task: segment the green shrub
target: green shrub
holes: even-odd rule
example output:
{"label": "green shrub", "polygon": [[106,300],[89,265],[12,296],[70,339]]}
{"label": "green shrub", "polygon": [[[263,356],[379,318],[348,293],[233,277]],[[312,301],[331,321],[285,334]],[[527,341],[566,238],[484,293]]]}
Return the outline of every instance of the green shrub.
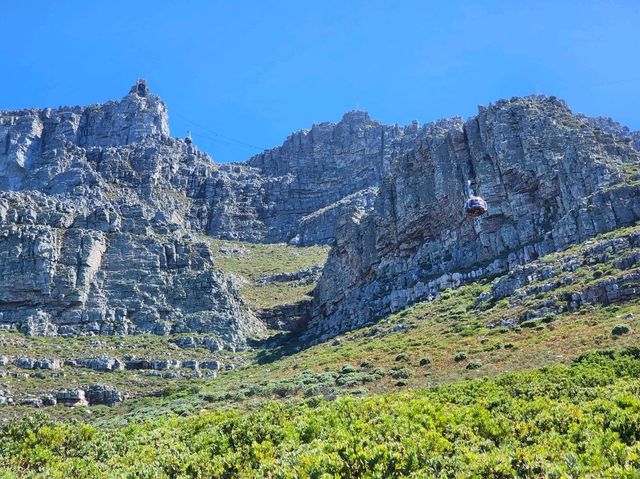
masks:
{"label": "green shrub", "polygon": [[411,377],[412,376],[412,372],[410,369],[406,368],[395,368],[390,371],[390,373],[391,377],[395,379],[406,379]]}
{"label": "green shrub", "polygon": [[340,371],[341,374],[346,374],[358,372],[359,370],[357,367],[350,364],[346,364],[344,365],[343,365]]}
{"label": "green shrub", "polygon": [[547,314],[540,320],[544,323],[547,324],[552,322],[556,320],[557,319],[555,315],[553,314]]}
{"label": "green shrub", "polygon": [[621,336],[630,332],[630,328],[626,325],[617,325],[612,329],[611,334],[614,336]]}
{"label": "green shrub", "polygon": [[421,358],[419,363],[421,367],[422,366],[426,366],[431,365],[431,361],[429,358],[425,357]]}
{"label": "green shrub", "polygon": [[455,362],[459,362],[463,361],[467,359],[467,354],[463,352],[459,352],[454,356],[454,360]]}
{"label": "green shrub", "polygon": [[523,322],[519,325],[523,328],[534,328],[538,326],[540,321],[531,319]]}
{"label": "green shrub", "polygon": [[[442,386],[368,397],[337,397],[328,390],[304,389],[312,398],[288,404],[273,401],[244,411],[222,408],[188,417],[167,416],[117,427],[96,427],[80,423],[57,423],[41,414],[0,424],[0,477],[17,478],[85,479],[115,477],[148,478],[334,477],[401,478],[558,478],[635,479],[640,468],[640,399],[637,394],[640,377],[640,347],[617,352],[609,351],[585,354],[567,366],[553,366],[529,371],[502,375],[494,379],[470,380]],[[174,409],[181,414],[195,414],[185,404]],[[357,387],[351,394],[362,395],[367,391]],[[398,378],[396,386],[406,386],[405,378]],[[335,399],[330,401],[320,398],[316,392]]]}
{"label": "green shrub", "polygon": [[471,361],[466,365],[466,369],[471,370],[473,370],[478,369],[482,367],[482,363],[479,361]]}
{"label": "green shrub", "polygon": [[342,385],[351,386],[368,383],[374,381],[379,378],[377,375],[363,371],[359,371],[352,373],[338,376],[335,380],[335,384],[342,386]]}
{"label": "green shrub", "polygon": [[319,395],[322,393],[323,389],[322,387],[317,385],[314,385],[304,389],[303,394],[307,398]]}

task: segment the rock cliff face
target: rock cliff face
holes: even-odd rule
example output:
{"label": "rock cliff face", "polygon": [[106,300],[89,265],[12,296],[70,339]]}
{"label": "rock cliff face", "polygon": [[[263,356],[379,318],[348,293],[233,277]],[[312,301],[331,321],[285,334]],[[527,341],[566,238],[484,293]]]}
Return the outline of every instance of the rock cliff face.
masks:
{"label": "rock cliff face", "polygon": [[[506,272],[511,268],[599,233],[633,223],[640,218],[639,154],[628,135],[624,135],[608,122],[594,121],[574,114],[559,100],[542,96],[496,102],[468,121],[433,124],[414,150],[401,156],[382,184],[372,212],[344,218],[315,294],[309,337],[324,339],[382,317],[417,301],[433,298],[442,289],[455,287],[465,282]],[[469,179],[488,204],[488,214],[476,219],[464,217],[465,185]]]}
{"label": "rock cliff face", "polygon": [[55,159],[63,159],[65,149],[72,145],[82,148],[121,146],[135,143],[146,137],[167,137],[169,133],[167,110],[165,104],[157,97],[148,92],[145,83],[141,82],[133,87],[129,95],[120,101],[86,107],[72,107],[56,109],[10,111],[0,112],[0,189],[7,190],[25,189],[24,181],[31,178],[36,186],[44,179],[42,176],[33,178],[31,173]]}
{"label": "rock cliff face", "polygon": [[0,226],[0,326],[34,334],[49,335],[155,333],[198,331],[215,333],[229,348],[243,345],[247,335],[259,332],[261,325],[246,308],[231,279],[215,269],[209,248],[196,233],[205,229],[210,218],[203,211],[207,182],[217,169],[210,159],[185,142],[169,138],[167,112],[163,102],[147,90],[145,82],[139,82],[123,100],[85,108],[62,108],[57,110],[0,112]]}
{"label": "rock cliff face", "polygon": [[269,183],[265,191],[268,204],[272,205],[269,214],[261,220],[265,225],[264,240],[270,242],[285,241],[303,245],[328,243],[333,241],[335,235],[334,226],[338,213],[356,209],[371,201],[371,187],[378,186],[384,175],[389,172],[393,160],[401,153],[411,150],[424,132],[416,122],[407,126],[387,125],[371,120],[365,111],[353,111],[346,114],[338,124],[322,123],[291,135],[282,146],[265,152],[248,160],[247,165],[257,168]]}
{"label": "rock cliff face", "polygon": [[607,117],[587,117],[583,115],[578,115],[579,118],[588,121],[595,127],[619,137],[623,141],[627,143],[640,152],[640,131],[632,131],[627,127],[622,125],[611,118]]}
{"label": "rock cliff face", "polygon": [[0,325],[33,334],[103,334],[148,332],[161,333],[195,331],[215,332],[230,345],[241,345],[247,335],[260,331],[261,325],[245,306],[230,278],[216,271],[204,236],[255,241],[312,244],[333,242],[337,218],[371,206],[379,182],[398,152],[409,150],[422,132],[415,123],[407,127],[387,126],[371,120],[365,112],[350,112],[337,124],[324,123],[291,136],[283,146],[254,157],[245,164],[217,164],[188,141],[169,137],[167,106],[140,80],[122,100],[86,107],[0,112],[0,258]]}
{"label": "rock cliff face", "polygon": [[[424,125],[390,126],[371,120],[365,112],[348,112],[338,124],[323,123],[292,135],[280,146],[238,164],[216,164],[189,141],[169,137],[167,106],[140,80],[122,100],[86,107],[0,112],[0,326],[34,334],[50,335],[206,332],[230,348],[242,346],[248,336],[261,333],[262,324],[246,306],[231,277],[217,270],[207,237],[306,245],[322,243],[335,245],[315,293],[308,337],[325,338],[363,324],[466,281],[503,272],[547,252],[637,220],[640,216],[638,135],[607,118],[589,118],[574,114],[556,98],[537,97],[499,101],[469,120],[451,119]],[[489,205],[489,214],[474,220],[463,217],[465,182],[469,179]]]}
{"label": "rock cliff face", "polygon": [[377,186],[398,154],[409,151],[426,131],[414,123],[408,126],[387,126],[370,119],[365,112],[349,112],[337,124],[323,123],[294,134],[280,147],[269,150],[250,159],[246,163],[214,165],[206,155],[199,156],[210,161],[198,161],[199,175],[193,175],[188,172],[179,172],[179,180],[173,181],[171,187],[185,193],[193,211],[189,218],[191,227],[217,238],[273,243],[285,242],[302,246],[332,243],[335,237],[335,225],[338,217],[371,204]]}

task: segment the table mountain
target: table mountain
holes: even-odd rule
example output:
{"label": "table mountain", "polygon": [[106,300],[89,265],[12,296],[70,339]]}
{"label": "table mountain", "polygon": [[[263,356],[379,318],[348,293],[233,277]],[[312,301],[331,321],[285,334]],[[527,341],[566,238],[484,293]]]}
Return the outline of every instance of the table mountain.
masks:
{"label": "table mountain", "polygon": [[[539,96],[499,101],[466,121],[456,118],[426,124],[384,125],[361,111],[348,112],[338,123],[322,123],[290,135],[282,145],[259,154],[242,163],[216,163],[188,139],[170,137],[167,106],[140,79],[123,99],[85,107],[0,111],[0,327],[16,329],[28,334],[59,335],[205,332],[217,337],[230,348],[242,347],[249,336],[260,335],[264,327],[245,303],[233,277],[217,268],[210,238],[297,245],[329,244],[333,246],[311,306],[307,338],[323,339],[377,319],[417,301],[434,298],[442,289],[505,272],[511,267],[605,231],[635,222],[640,215],[638,135],[608,118],[591,118],[572,113],[560,99]],[[463,213],[467,180],[488,203],[488,214],[469,220]]]}

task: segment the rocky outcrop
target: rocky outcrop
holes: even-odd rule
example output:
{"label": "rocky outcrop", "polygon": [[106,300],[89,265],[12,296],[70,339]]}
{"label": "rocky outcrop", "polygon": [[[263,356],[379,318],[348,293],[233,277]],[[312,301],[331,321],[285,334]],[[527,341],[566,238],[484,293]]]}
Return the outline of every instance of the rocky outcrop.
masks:
{"label": "rocky outcrop", "polygon": [[622,140],[640,152],[640,131],[632,131],[627,127],[609,117],[588,117],[584,115],[577,115],[580,119],[588,121],[595,127],[606,132],[617,136]]}
{"label": "rocky outcrop", "polygon": [[61,368],[61,364],[59,360],[55,359],[38,359],[23,357],[18,357],[13,359],[13,363],[16,367],[24,369],[31,369],[56,370]]}
{"label": "rocky outcrop", "polygon": [[[365,111],[353,111],[344,115],[339,123],[322,123],[293,134],[280,147],[269,150],[248,160],[247,165],[257,168],[267,180],[265,184],[265,198],[267,204],[274,204],[270,209],[271,217],[264,218],[265,230],[264,241],[271,242],[291,241],[296,244],[304,245],[330,243],[334,240],[336,212],[347,209],[351,201],[358,208],[371,197],[370,188],[378,185],[398,155],[413,148],[416,142],[426,131],[415,122],[408,126],[386,125],[371,119]],[[346,200],[349,195],[359,194]]]}
{"label": "rocky outcrop", "polygon": [[85,396],[85,390],[75,389],[73,390],[67,390],[59,391],[55,396],[57,403],[61,404],[67,407],[86,406],[89,404]]}
{"label": "rocky outcrop", "polygon": [[256,280],[256,285],[260,286],[263,285],[284,282],[290,282],[296,285],[312,284],[319,279],[322,269],[322,265],[315,265],[305,269],[291,273],[281,273],[263,277]]}
{"label": "rocky outcrop", "polygon": [[[634,223],[640,218],[640,183],[629,179],[627,172],[640,164],[640,154],[624,139],[595,126],[592,122],[573,114],[564,103],[554,98],[536,96],[502,101],[480,110],[478,115],[466,121],[432,124],[426,136],[413,151],[400,157],[393,171],[383,182],[372,213],[344,218],[315,294],[309,338],[324,339],[375,320],[420,300],[430,300],[440,291],[478,278],[501,274],[516,266],[599,233]],[[489,213],[475,220],[464,216],[465,183],[472,180],[478,194],[489,204]]]}
{"label": "rocky outcrop", "polygon": [[266,324],[268,328],[273,330],[288,331],[298,333],[302,332],[306,327],[309,319],[311,308],[311,300],[304,300],[294,303],[281,305],[273,308],[265,309],[259,312],[260,319]]}
{"label": "rocky outcrop", "polygon": [[112,406],[124,402],[124,397],[121,391],[114,387],[102,384],[93,384],[87,388],[84,392],[87,401],[89,405],[103,405]]}
{"label": "rocky outcrop", "polygon": [[0,191],[0,237],[0,325],[36,335],[123,334],[146,332],[161,334],[192,331],[213,333],[232,349],[243,344],[247,336],[261,332],[261,324],[248,310],[230,277],[216,270],[207,241],[200,240],[196,233],[207,229],[211,208],[206,197],[207,182],[219,168],[187,142],[169,137],[167,112],[163,101],[149,92],[144,82],[138,82],[123,100],[94,106],[37,111],[0,112]]}
{"label": "rocky outcrop", "polygon": [[489,326],[513,326],[529,320],[544,317],[595,305],[607,305],[629,301],[640,295],[640,228],[636,226],[628,230],[623,230],[612,238],[599,238],[588,240],[577,250],[554,255],[512,268],[509,273],[493,281],[491,289],[477,298],[476,307],[484,308],[506,298],[511,308],[524,304],[530,305],[519,316],[508,320],[506,324],[489,324]]}
{"label": "rocky outcrop", "polygon": [[178,348],[185,349],[192,349],[200,347],[206,348],[210,351],[215,352],[222,350],[224,345],[215,337],[203,337],[183,336],[171,340]]}
{"label": "rocky outcrop", "polygon": [[79,358],[65,361],[65,366],[78,367],[90,369],[103,372],[111,372],[123,369],[125,364],[120,359],[103,356],[99,357],[91,358]]}
{"label": "rocky outcrop", "polygon": [[[35,377],[41,378],[50,377],[63,377],[68,369],[81,368],[107,374],[122,370],[133,371],[161,371],[185,369],[193,370],[206,369],[218,371],[222,363],[213,359],[202,362],[194,359],[183,360],[171,359],[158,359],[142,358],[131,355],[125,355],[124,360],[118,358],[106,356],[68,359],[38,359],[20,356],[11,358],[7,356],[0,357],[0,366],[14,365],[14,371],[8,371],[0,368],[0,377],[10,374],[14,377],[30,377],[29,373],[17,372],[15,369],[31,370],[44,370],[55,371],[50,374],[46,375],[39,371],[31,374]],[[202,347],[207,347],[212,351],[219,352],[211,337],[200,338]],[[226,362],[225,367],[235,368],[234,362]],[[207,358],[213,358],[210,354]],[[179,374],[183,375],[184,371]]]}
{"label": "rocky outcrop", "polygon": [[334,244],[336,229],[341,219],[350,216],[361,214],[371,209],[378,192],[378,187],[371,187],[359,191],[343,198],[336,202],[331,204],[301,218],[295,236],[288,241],[291,245]]}

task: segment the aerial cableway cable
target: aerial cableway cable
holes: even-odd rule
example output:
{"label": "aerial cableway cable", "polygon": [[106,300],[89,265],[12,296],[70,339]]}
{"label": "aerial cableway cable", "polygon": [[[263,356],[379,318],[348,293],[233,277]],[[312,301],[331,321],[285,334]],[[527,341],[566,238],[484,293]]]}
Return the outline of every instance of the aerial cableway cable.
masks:
{"label": "aerial cableway cable", "polygon": [[177,113],[173,113],[186,122],[203,131],[208,134],[202,134],[198,133],[198,137],[204,139],[223,144],[229,146],[238,145],[254,149],[260,151],[264,151],[269,149],[242,141],[214,131],[209,128],[191,120],[183,115]]}

